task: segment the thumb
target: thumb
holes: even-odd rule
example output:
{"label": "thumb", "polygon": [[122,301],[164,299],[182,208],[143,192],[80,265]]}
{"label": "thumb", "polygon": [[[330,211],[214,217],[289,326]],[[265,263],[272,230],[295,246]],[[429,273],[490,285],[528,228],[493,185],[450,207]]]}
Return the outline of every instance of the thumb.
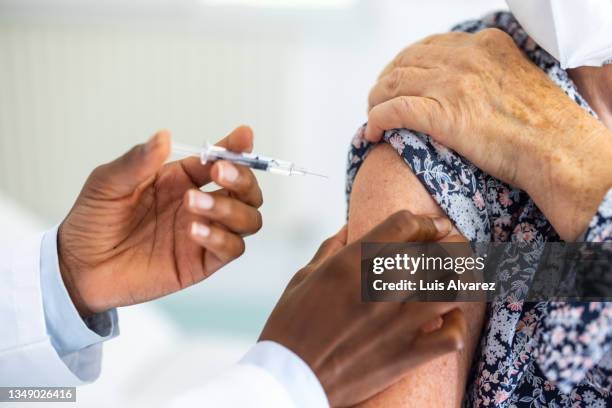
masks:
{"label": "thumb", "polygon": [[365,137],[368,141],[377,142],[382,138],[384,131],[392,129],[405,128],[428,134],[435,138],[434,131],[434,122],[444,120],[444,118],[440,113],[440,104],[435,100],[428,98],[413,96],[400,96],[387,101],[373,107],[369,114],[367,127],[365,131]]}
{"label": "thumb", "polygon": [[452,225],[448,218],[442,217],[438,217],[432,218],[413,214],[406,210],[401,210],[391,215],[365,235],[362,239],[363,242],[385,242],[389,243],[412,242],[425,242],[437,240],[443,238],[451,232]]}
{"label": "thumb", "polygon": [[140,144],[135,146],[123,155],[115,160],[99,167],[92,173],[92,177],[97,184],[105,186],[102,191],[109,191],[115,197],[125,196],[133,193],[136,188],[155,174],[161,167],[169,156],[171,143],[171,137],[168,131],[163,130],[158,132],[144,144]]}

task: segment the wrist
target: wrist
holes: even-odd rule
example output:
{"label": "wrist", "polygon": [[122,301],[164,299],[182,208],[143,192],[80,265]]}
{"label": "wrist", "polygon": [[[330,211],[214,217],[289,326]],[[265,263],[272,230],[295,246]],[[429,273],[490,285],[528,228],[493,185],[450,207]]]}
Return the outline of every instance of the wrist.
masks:
{"label": "wrist", "polygon": [[87,305],[79,290],[75,273],[80,269],[74,260],[74,257],[70,256],[68,249],[62,241],[62,235],[63,223],[59,228],[58,232],[57,243],[58,260],[61,278],[73,304],[82,318],[95,314]]}
{"label": "wrist", "polygon": [[597,120],[588,118],[593,120],[585,124],[581,124],[541,139],[550,141],[547,146],[544,142],[530,160],[534,163],[540,163],[541,167],[532,174],[525,189],[556,230],[563,240],[572,241],[578,238],[586,229],[605,195],[612,186],[612,148],[610,144],[612,134]]}

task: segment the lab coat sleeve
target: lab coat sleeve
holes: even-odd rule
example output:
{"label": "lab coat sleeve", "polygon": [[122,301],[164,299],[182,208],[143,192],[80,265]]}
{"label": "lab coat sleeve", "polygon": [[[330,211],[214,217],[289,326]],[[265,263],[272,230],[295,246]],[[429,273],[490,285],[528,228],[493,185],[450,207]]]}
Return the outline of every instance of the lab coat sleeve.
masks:
{"label": "lab coat sleeve", "polygon": [[0,386],[74,386],[95,380],[99,376],[102,348],[101,342],[118,334],[116,310],[83,321],[71,302],[60,275],[57,257],[57,227],[43,235],[38,235],[5,247],[0,248],[0,323],[2,327],[0,334]]}
{"label": "lab coat sleeve", "polygon": [[299,356],[280,344],[270,341],[263,341],[258,343],[235,365],[199,388],[194,389],[178,398],[172,403],[171,408],[195,407],[213,406],[223,408],[231,407],[276,408],[328,408],[329,404],[324,389],[311,369]]}

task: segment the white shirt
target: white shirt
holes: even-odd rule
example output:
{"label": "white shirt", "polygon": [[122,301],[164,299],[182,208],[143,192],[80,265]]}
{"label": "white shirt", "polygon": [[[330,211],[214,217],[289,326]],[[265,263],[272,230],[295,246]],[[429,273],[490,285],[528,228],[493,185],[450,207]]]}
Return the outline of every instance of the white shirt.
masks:
{"label": "white shirt", "polygon": [[[113,310],[83,320],[75,308],[63,283],[59,269],[57,249],[57,227],[46,233],[15,244],[12,248],[0,248],[0,324],[3,328],[0,334],[0,386],[72,386],[94,381],[100,374],[103,342],[119,334],[117,311]],[[280,344],[268,340],[258,343],[235,365],[210,382],[179,397],[173,406],[180,407],[211,405],[225,407],[241,406],[262,407],[329,407],[324,389],[310,368],[299,356]]]}

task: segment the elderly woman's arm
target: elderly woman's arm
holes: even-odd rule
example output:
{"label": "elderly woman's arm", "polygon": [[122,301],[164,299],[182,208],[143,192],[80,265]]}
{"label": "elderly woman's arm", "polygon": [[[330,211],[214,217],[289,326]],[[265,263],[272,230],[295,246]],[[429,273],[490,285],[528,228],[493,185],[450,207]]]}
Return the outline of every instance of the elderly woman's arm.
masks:
{"label": "elderly woman's arm", "polygon": [[[416,214],[445,215],[414,174],[390,145],[382,144],[372,149],[359,171],[353,185],[350,202],[348,239],[353,242],[390,214],[406,208]],[[420,407],[459,406],[462,400],[469,371],[476,346],[480,336],[485,306],[479,303],[464,303],[460,305],[468,318],[468,337],[464,350],[444,356],[418,367],[403,379],[365,404],[365,406]],[[454,231],[456,239],[458,233]]]}
{"label": "elderly woman's arm", "polygon": [[433,36],[403,50],[384,71],[370,94],[370,112],[366,138],[371,141],[379,141],[385,129],[408,128],[423,132],[467,158],[484,171],[527,192],[564,240],[575,240],[584,231],[612,183],[612,132],[572,100],[517,48],[511,37],[498,29],[487,29],[474,34],[457,32]]}

